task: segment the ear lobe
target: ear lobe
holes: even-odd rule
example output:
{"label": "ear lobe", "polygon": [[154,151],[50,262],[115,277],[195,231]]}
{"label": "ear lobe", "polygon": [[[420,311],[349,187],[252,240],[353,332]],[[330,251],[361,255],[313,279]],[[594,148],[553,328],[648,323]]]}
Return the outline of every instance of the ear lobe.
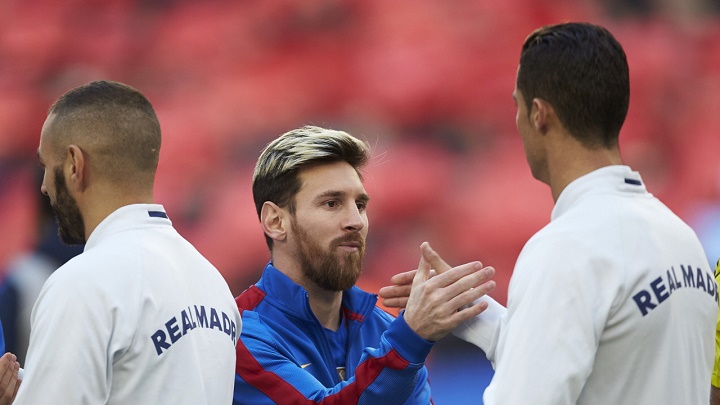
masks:
{"label": "ear lobe", "polygon": [[264,232],[267,236],[275,241],[282,241],[286,240],[287,236],[286,223],[285,218],[286,212],[276,204],[267,200],[262,207],[260,217],[260,221]]}
{"label": "ear lobe", "polygon": [[85,189],[86,185],[85,183],[86,179],[84,175],[86,162],[85,161],[85,157],[83,152],[77,145],[69,145],[67,151],[67,160],[66,164],[70,171],[70,182],[79,192]]}

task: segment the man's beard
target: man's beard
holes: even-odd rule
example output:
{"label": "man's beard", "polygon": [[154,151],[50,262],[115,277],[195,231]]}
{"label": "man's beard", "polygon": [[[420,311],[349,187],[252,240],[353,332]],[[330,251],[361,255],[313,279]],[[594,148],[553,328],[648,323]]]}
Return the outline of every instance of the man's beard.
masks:
{"label": "man's beard", "polygon": [[[298,256],[303,274],[311,281],[321,288],[332,291],[341,291],[351,288],[356,282],[360,275],[362,262],[365,252],[365,244],[362,236],[358,233],[349,234],[334,240],[330,243],[329,249],[325,250],[311,239],[305,230],[292,218],[292,225],[297,241]],[[360,243],[358,251],[340,256],[337,249],[339,245],[351,241]]]}
{"label": "man's beard", "polygon": [[70,195],[61,168],[57,166],[54,170],[55,195],[55,202],[51,202],[51,207],[55,215],[56,221],[58,225],[58,233],[62,241],[69,245],[80,245],[85,243],[85,227],[83,219],[76,200]]}

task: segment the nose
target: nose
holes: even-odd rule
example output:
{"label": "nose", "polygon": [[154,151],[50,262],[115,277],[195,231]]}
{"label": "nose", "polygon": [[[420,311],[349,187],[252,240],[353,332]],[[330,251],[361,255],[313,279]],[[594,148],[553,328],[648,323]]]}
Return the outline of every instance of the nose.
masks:
{"label": "nose", "polygon": [[41,185],[40,190],[43,195],[48,196],[47,190],[44,184],[44,181]]}
{"label": "nose", "polygon": [[350,231],[359,231],[365,227],[365,216],[363,215],[355,204],[350,204],[348,211],[348,215],[345,223],[343,229]]}

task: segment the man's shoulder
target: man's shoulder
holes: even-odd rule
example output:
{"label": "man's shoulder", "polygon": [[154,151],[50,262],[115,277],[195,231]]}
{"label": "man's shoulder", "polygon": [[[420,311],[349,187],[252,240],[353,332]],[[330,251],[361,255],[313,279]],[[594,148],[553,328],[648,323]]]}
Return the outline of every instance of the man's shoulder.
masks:
{"label": "man's shoulder", "polygon": [[256,285],[252,285],[235,298],[235,300],[239,310],[242,312],[247,311],[251,311],[255,310],[258,305],[263,301],[266,296],[266,293]]}
{"label": "man's shoulder", "polygon": [[71,259],[60,267],[50,275],[46,284],[51,283],[63,284],[68,283],[74,284],[79,279],[86,279],[94,274],[93,269],[101,265],[102,262],[92,257],[93,255],[83,253]]}
{"label": "man's shoulder", "polygon": [[240,334],[240,339],[244,345],[251,348],[269,345],[276,348],[290,344],[289,342],[296,342],[306,336],[309,323],[304,321],[300,322],[290,317],[279,309],[270,305],[262,305],[259,309],[257,306],[250,310],[243,310],[239,305],[242,321],[242,326]]}
{"label": "man's shoulder", "polygon": [[104,286],[110,286],[126,279],[136,279],[137,275],[144,270],[136,250],[119,248],[113,249],[112,246],[99,246],[96,248],[90,249],[74,257],[53,272],[49,279],[54,283],[79,283],[89,287],[94,286],[100,288]]}
{"label": "man's shoulder", "polygon": [[275,303],[274,305],[269,304],[268,294],[257,285],[253,285],[236,297],[235,301],[242,317],[243,325],[242,335],[246,335],[246,331],[249,333],[252,329],[256,332],[264,333],[270,331],[274,331],[278,333],[285,333],[286,330],[295,328],[297,323],[291,316]]}

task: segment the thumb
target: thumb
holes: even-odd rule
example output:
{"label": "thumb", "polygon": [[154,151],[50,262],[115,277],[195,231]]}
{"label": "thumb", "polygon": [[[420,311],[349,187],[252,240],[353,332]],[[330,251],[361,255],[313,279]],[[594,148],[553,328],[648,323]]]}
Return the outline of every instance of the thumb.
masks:
{"label": "thumb", "polygon": [[417,271],[415,275],[413,280],[413,284],[426,282],[430,277],[430,271],[431,267],[429,262],[425,258],[422,252],[425,246],[429,245],[428,242],[423,242],[420,247],[421,249],[421,255],[420,260]]}
{"label": "thumb", "polygon": [[445,262],[435,250],[433,250],[429,243],[425,242],[421,247],[422,257],[426,260],[430,267],[436,270],[438,274],[442,273],[452,268],[451,266]]}

